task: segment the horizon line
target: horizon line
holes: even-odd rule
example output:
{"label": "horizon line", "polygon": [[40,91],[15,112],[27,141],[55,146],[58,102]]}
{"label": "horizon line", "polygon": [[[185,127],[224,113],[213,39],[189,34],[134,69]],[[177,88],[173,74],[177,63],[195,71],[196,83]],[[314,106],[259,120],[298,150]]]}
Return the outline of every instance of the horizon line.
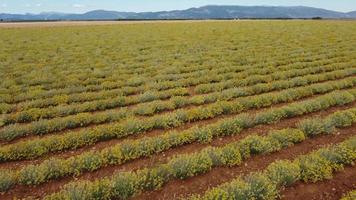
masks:
{"label": "horizon line", "polygon": [[9,14],[28,15],[37,15],[45,13],[69,14],[84,14],[90,12],[99,10],[106,11],[120,12],[135,13],[143,13],[160,12],[164,12],[179,11],[191,9],[196,8],[200,8],[208,6],[231,6],[250,7],[300,7],[313,8],[320,9],[337,12],[343,13],[347,13],[356,11],[356,10],[346,11],[341,11],[323,8],[319,7],[307,6],[299,5],[293,6],[273,5],[248,5],[228,4],[206,4],[208,5],[204,5],[196,7],[190,7],[183,9],[162,10],[152,11],[126,11],[112,10],[103,8],[93,9],[81,12],[76,12],[56,11],[43,11],[35,13],[30,12],[18,13],[4,12],[0,12],[0,14]]}

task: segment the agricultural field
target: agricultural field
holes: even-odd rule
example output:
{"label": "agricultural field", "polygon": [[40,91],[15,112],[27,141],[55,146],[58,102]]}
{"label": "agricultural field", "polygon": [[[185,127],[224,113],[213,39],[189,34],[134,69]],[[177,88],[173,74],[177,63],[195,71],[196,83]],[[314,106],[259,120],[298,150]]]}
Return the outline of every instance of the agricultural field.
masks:
{"label": "agricultural field", "polygon": [[44,199],[48,200],[87,199],[188,199],[192,200],[263,199],[354,199],[356,187],[356,31],[356,21],[253,21],[237,21],[177,22],[92,25],[0,27],[0,199]]}

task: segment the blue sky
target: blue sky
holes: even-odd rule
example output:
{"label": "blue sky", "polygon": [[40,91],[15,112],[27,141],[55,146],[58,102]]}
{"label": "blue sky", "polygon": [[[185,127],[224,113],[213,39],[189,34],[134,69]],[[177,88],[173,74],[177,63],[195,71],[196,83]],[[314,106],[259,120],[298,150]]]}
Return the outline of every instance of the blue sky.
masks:
{"label": "blue sky", "polygon": [[257,5],[294,6],[299,5],[316,7],[347,12],[356,10],[356,0],[150,0],[95,0],[97,1],[91,0],[0,0],[0,13],[35,13],[51,11],[60,12],[82,13],[90,10],[101,9],[123,11],[134,11],[138,12],[145,11],[158,11],[165,10],[184,9],[192,7],[197,7],[205,5]]}

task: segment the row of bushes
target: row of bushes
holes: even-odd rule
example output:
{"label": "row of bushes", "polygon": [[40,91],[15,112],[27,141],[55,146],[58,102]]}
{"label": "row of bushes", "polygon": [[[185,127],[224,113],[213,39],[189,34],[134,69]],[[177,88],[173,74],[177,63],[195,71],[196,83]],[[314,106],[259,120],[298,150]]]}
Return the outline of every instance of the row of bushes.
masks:
{"label": "row of bushes", "polygon": [[[236,101],[226,102],[218,102],[205,107],[199,107],[187,110],[181,110],[163,115],[157,116],[139,120],[135,119],[129,119],[121,123],[97,127],[92,130],[86,130],[70,132],[60,135],[54,135],[44,138],[35,139],[27,141],[23,141],[5,146],[0,147],[0,162],[11,160],[17,160],[34,158],[46,154],[46,153],[78,148],[87,145],[93,144],[99,141],[108,140],[114,138],[121,138],[129,135],[138,134],[155,129],[166,129],[179,126],[185,123],[194,121],[207,119],[226,114],[235,114],[245,110],[269,106],[275,104],[285,102],[290,102],[305,97],[320,93],[325,93],[340,88],[339,84],[332,87],[328,85],[323,87],[312,87],[312,86],[296,89],[290,89],[282,92],[271,94],[266,94],[250,97],[240,99]],[[305,102],[322,101],[317,109],[322,109],[330,106],[347,104],[354,101],[356,89],[345,92],[334,92]],[[268,119],[272,121],[275,119],[274,113],[263,112],[260,120],[264,120]],[[291,114],[296,113],[303,113],[307,111],[303,110],[290,110]]]}
{"label": "row of bushes", "polygon": [[[64,186],[64,189],[57,193],[49,195],[44,199],[71,199],[75,196],[84,199],[126,199],[144,190],[155,190],[161,188],[166,183],[174,179],[184,179],[208,172],[213,168],[219,166],[236,166],[252,155],[269,153],[274,152],[305,140],[306,135],[301,131],[296,129],[287,129],[280,131],[272,132],[265,137],[253,135],[234,143],[218,148],[207,148],[197,153],[181,155],[170,159],[167,163],[161,164],[152,168],[148,168],[132,172],[118,172],[111,177],[90,182],[88,181],[82,181],[70,183]],[[264,174],[255,174],[259,181],[266,174],[269,181],[264,182],[262,191],[263,195],[259,194],[253,194],[257,197],[266,197],[260,199],[269,199],[274,195],[276,191],[274,186],[283,186],[288,185],[298,180],[311,181],[315,181],[330,177],[333,171],[341,169],[344,164],[351,164],[356,158],[355,150],[356,148],[356,136],[336,146],[328,148],[321,149],[317,152],[302,156],[295,162],[285,161],[278,161],[269,166]],[[254,176],[250,176],[247,180],[251,179]]]}
{"label": "row of bushes", "polygon": [[85,93],[95,92],[102,91],[111,90],[115,89],[124,94],[126,93],[131,94],[133,89],[139,88],[143,89],[143,87],[137,86],[126,86],[125,85],[120,83],[127,83],[125,82],[120,82],[117,79],[115,87],[111,85],[109,88],[104,82],[102,85],[74,86],[72,86],[63,88],[47,90],[39,89],[32,89],[26,92],[20,93],[15,96],[12,94],[2,94],[2,103],[6,103],[10,104],[23,102],[25,101],[41,99],[46,98],[51,98],[55,96],[67,95],[69,96],[75,94],[84,92]]}
{"label": "row of bushes", "polygon": [[254,67],[248,66],[240,66],[241,69],[236,71],[237,67],[230,67],[230,71],[236,72],[234,73],[229,73],[217,74],[213,71],[210,71],[203,76],[200,73],[200,76],[187,78],[186,79],[170,81],[165,81],[157,83],[148,84],[147,86],[149,89],[164,90],[171,88],[182,87],[194,86],[206,83],[224,82],[228,80],[235,79],[244,79],[254,75],[266,75],[271,74],[275,72],[280,72],[288,71],[291,69],[303,69],[307,67],[320,66],[326,65],[334,63],[342,59],[336,57],[331,59],[323,60],[316,62],[308,62],[304,65],[294,64],[289,64],[287,68],[287,66],[275,67],[276,66],[263,67],[261,70],[261,66],[258,65]]}
{"label": "row of bushes", "polygon": [[[257,125],[251,116],[242,115],[233,120],[225,120],[200,129],[195,127],[180,133],[172,132],[157,137],[149,138],[144,138],[134,141],[128,141],[118,145],[104,149],[100,152],[94,151],[84,153],[67,159],[53,158],[46,160],[40,164],[27,166],[12,175],[14,183],[12,185],[16,182],[27,185],[39,184],[50,180],[72,175],[78,175],[86,171],[93,171],[108,165],[118,165],[137,158],[150,156],[150,155],[164,151],[171,148],[198,141],[201,142],[209,142],[213,136],[209,133],[215,133],[213,137],[218,137],[226,135],[237,134],[244,129]],[[214,157],[216,159],[220,156],[224,156],[218,161],[213,162],[227,165],[231,165],[235,164],[234,153],[232,149],[240,153],[238,157],[239,159],[248,157],[252,154],[272,152],[304,140],[307,137],[313,137],[322,134],[327,134],[333,132],[336,127],[345,127],[350,126],[356,122],[356,109],[351,109],[340,112],[336,112],[323,119],[317,119],[305,120],[298,124],[298,129],[288,129],[272,132],[267,137],[251,136],[235,144],[231,144],[224,148],[214,150],[218,152]],[[226,155],[222,154],[229,153]]]}
{"label": "row of bushes", "polygon": [[7,126],[0,130],[0,141],[11,141],[15,139],[29,135],[42,135],[55,132],[59,132],[64,130],[77,128],[80,127],[86,127],[90,125],[106,123],[113,122],[119,122],[129,117],[129,113],[127,109],[121,109],[118,111],[113,110],[102,113],[81,113],[61,118],[57,118],[50,120],[42,120],[27,124],[23,125],[14,124],[9,126]]}
{"label": "row of bushes", "polygon": [[[95,92],[91,92],[77,93],[69,95],[65,94],[59,94],[49,98],[32,100],[33,101],[28,101],[22,102],[16,105],[4,103],[0,103],[0,113],[8,113],[18,111],[22,111],[27,110],[33,108],[43,108],[51,106],[55,106],[63,104],[69,104],[81,102],[94,101],[101,101],[110,100],[113,98],[120,98],[120,96],[124,96],[131,95],[144,92],[150,89],[152,87],[144,86],[139,87],[128,87],[117,89],[99,91]],[[200,79],[197,78],[190,78],[196,82]],[[205,79],[211,79],[210,76],[205,76]],[[154,89],[152,89],[151,93],[157,91]],[[153,83],[156,85],[159,83]],[[207,80],[205,83],[210,81]],[[199,76],[202,80],[201,76]],[[156,86],[151,86],[154,87]]]}
{"label": "row of bushes", "polygon": [[[282,72],[277,72],[268,77],[264,77],[261,81],[261,76],[253,76],[246,80],[234,79],[221,82],[217,83],[207,84],[202,84],[196,87],[195,87],[194,91],[199,94],[203,94],[212,92],[221,91],[225,89],[242,86],[251,85],[259,83],[267,83],[273,80],[277,80],[291,78],[299,75],[303,75],[312,73],[316,73],[332,71],[336,69],[341,69],[350,68],[350,65],[353,61],[350,62],[346,62],[338,63],[333,62],[329,65],[323,66],[325,65],[316,65],[315,64],[316,68],[294,69],[288,71]],[[327,61],[324,62],[328,63]]]}
{"label": "row of bushes", "polygon": [[[31,108],[40,108],[50,106],[59,105],[65,103],[69,103],[99,100],[107,99],[111,97],[116,97],[122,95],[128,95],[137,93],[142,92],[147,89],[159,89],[154,82],[153,86],[147,85],[149,86],[133,87],[127,87],[119,89],[113,90],[87,93],[75,94],[69,96],[65,94],[58,94],[51,98],[41,99],[33,101],[21,103],[18,105],[14,106],[10,104],[6,104],[4,103],[0,104],[0,113],[7,113],[12,112],[16,110],[25,110]],[[219,75],[224,77],[222,80],[237,78],[240,79],[256,74],[265,75],[273,72],[280,71],[290,70],[292,68],[295,70],[308,67],[309,65],[314,66],[318,66],[333,63],[329,60],[324,60],[320,63],[312,63],[308,62],[304,65],[298,66],[278,68],[272,67],[256,68],[248,67],[244,66],[244,68],[230,67],[233,73],[228,73],[224,75]],[[191,86],[203,83],[215,82],[211,78],[212,76],[210,71],[202,77],[199,73],[197,77],[193,77],[188,79],[183,79],[180,84],[176,84],[175,87],[182,87]],[[168,84],[166,82],[158,84],[166,87],[175,83]],[[237,73],[234,77],[234,72],[240,72],[242,73]],[[222,77],[221,77],[215,81],[219,81]]]}
{"label": "row of bushes", "polygon": [[[116,97],[122,95],[135,94],[133,93],[143,92],[145,88],[143,87],[129,87],[122,89],[115,89],[107,91],[106,90],[97,92],[89,92],[77,94],[73,94],[69,96],[67,94],[57,95],[51,98],[42,99],[26,102],[21,103],[17,105],[13,105],[4,103],[0,103],[0,113],[8,113],[17,110],[17,111],[26,110],[30,108],[41,108],[45,107],[58,105],[63,104],[79,102],[99,100],[107,99],[111,97]],[[252,68],[253,69],[248,69],[251,73],[262,74],[266,73],[272,69],[268,69],[259,70]],[[235,72],[245,71],[240,67],[230,67],[233,73],[227,73],[232,75]],[[210,73],[205,75],[204,77],[211,77]],[[188,79],[194,81],[199,79],[195,78]],[[202,77],[201,74],[198,74],[198,77]],[[229,75],[228,78],[232,78]],[[185,85],[189,85],[187,82]],[[210,82],[209,80],[205,82]]]}
{"label": "row of bushes", "polygon": [[[147,103],[140,104],[133,108],[133,113],[137,115],[149,116],[163,111],[173,110],[179,108],[191,105],[200,105],[209,103],[213,103],[217,101],[224,101],[231,100],[235,98],[259,94],[276,90],[286,89],[301,86],[303,86],[319,82],[338,79],[350,76],[356,74],[356,70],[348,69],[321,74],[298,77],[288,80],[283,80],[275,81],[268,83],[262,83],[247,87],[227,89],[221,92],[217,92],[205,95],[197,95],[189,98],[187,97],[174,97],[167,101],[155,101]],[[347,82],[351,84],[356,83],[356,79],[354,77],[350,77],[343,80],[337,80],[345,83]],[[329,84],[334,84],[334,82],[329,82]]]}
{"label": "row of bushes", "polygon": [[[73,128],[86,126],[90,124],[98,124],[106,122],[110,122],[134,115],[147,115],[148,111],[154,112],[161,111],[168,109],[174,104],[174,107],[182,107],[190,103],[196,105],[215,102],[221,100],[230,100],[242,96],[252,95],[258,93],[267,92],[276,89],[280,89],[309,84],[318,81],[324,81],[327,79],[334,79],[349,75],[348,71],[344,72],[336,71],[337,72],[310,76],[307,81],[299,82],[300,80],[280,81],[272,84],[258,85],[246,88],[239,88],[228,90],[222,93],[215,93],[210,95],[198,96],[188,99],[190,102],[186,102],[186,99],[177,97],[172,99],[168,102],[160,103],[156,106],[146,106],[145,108],[139,107],[133,110],[133,114],[124,109],[116,114],[114,112],[110,111],[99,114],[92,114],[84,113],[57,119],[48,120],[44,120],[21,126],[13,125],[3,128],[0,132],[0,138],[3,140],[11,140],[25,135],[34,134],[38,135],[50,133],[56,131],[60,131],[69,128]],[[324,83],[308,86],[314,88],[320,88],[341,89],[353,86],[356,80],[352,77],[341,81]],[[254,102],[255,100],[250,98],[250,100]],[[113,117],[113,115],[122,117]]]}
{"label": "row of bushes", "polygon": [[[144,87],[127,87],[123,88],[110,90],[105,90],[93,92],[86,92],[80,93],[80,92],[68,95],[64,93],[62,94],[57,94],[47,98],[40,98],[32,100],[24,101],[17,104],[10,103],[0,103],[0,113],[8,113],[27,110],[33,108],[43,108],[53,106],[64,105],[74,103],[87,102],[99,100],[106,99],[114,97],[123,96],[133,95],[144,91]],[[40,91],[36,93],[43,93],[43,91]]]}
{"label": "row of bushes", "polygon": [[[126,72],[126,71],[130,72],[133,67],[129,68],[122,68],[120,71],[120,77],[112,73],[112,68],[102,71],[98,74],[93,73],[85,68],[85,72],[83,75],[76,71],[75,75],[72,72],[71,76],[81,76],[74,79],[63,81],[59,79],[53,80],[45,80],[42,82],[36,79],[24,80],[27,81],[34,82],[36,83],[28,84],[29,86],[40,85],[45,89],[48,90],[52,88],[61,88],[69,86],[65,83],[69,83],[75,85],[82,84],[86,85],[90,83],[94,84],[98,84],[101,82],[95,79],[102,80],[106,82],[115,81],[114,84],[118,84],[115,82],[118,80],[128,80],[126,84],[129,86],[135,86],[147,81],[140,78],[137,81],[137,78],[131,78],[125,74],[131,74]],[[278,65],[287,64],[292,62],[313,61],[317,61],[324,58],[329,58],[334,56],[344,55],[345,48],[341,50],[339,47],[338,52],[323,52],[322,54],[316,55],[311,56],[311,55],[301,57],[297,54],[282,53],[278,55],[280,59],[278,61]],[[163,77],[167,76],[171,77],[173,75],[175,77],[181,74],[181,73],[186,74],[192,73],[206,69],[214,68],[214,66],[194,66],[188,65],[185,70],[180,69],[178,72],[176,67],[165,67],[158,79],[155,78],[154,80],[167,80]],[[268,63],[269,65],[273,66],[275,59],[273,59],[274,62]],[[152,70],[145,70],[148,72],[152,72]],[[168,73],[164,73],[167,71],[173,71]],[[25,92],[23,89],[19,93]],[[150,77],[149,73],[146,77]],[[263,64],[266,66],[267,62]],[[248,65],[245,62],[244,65]],[[66,70],[62,70],[61,73]],[[220,69],[222,66],[219,66]],[[174,74],[171,73],[174,72]],[[94,75],[94,77],[91,76]],[[53,85],[53,87],[50,86]]]}
{"label": "row of bushes", "polygon": [[[81,102],[86,100],[97,100],[107,98],[114,95],[116,90],[116,96],[119,94],[131,94],[141,92],[145,90],[150,88],[154,89],[163,84],[155,83],[149,83],[154,82],[149,79],[145,81],[145,84],[136,84],[136,86],[116,87],[112,87],[108,88],[101,86],[97,85],[84,87],[80,86],[55,90],[51,90],[47,91],[39,90],[40,91],[33,90],[29,93],[21,93],[20,95],[13,97],[11,94],[7,99],[4,93],[3,96],[3,103],[10,103],[9,107],[13,103],[19,103],[28,100],[35,100],[35,102],[27,105],[27,101],[23,103],[23,107],[27,106],[42,105],[46,105],[46,102],[43,102],[42,98],[49,99],[48,102],[51,102],[52,98],[56,96],[68,96],[72,101],[67,102]],[[189,78],[194,80],[201,77],[201,74],[197,73],[193,73],[191,74],[185,75],[181,78],[184,79]],[[242,71],[248,69],[247,67],[239,67],[237,70],[230,66],[232,72],[237,71],[237,72]],[[54,101],[51,105],[56,105]],[[208,74],[205,74],[205,77],[208,77]],[[208,79],[205,83],[209,82]],[[57,103],[62,103],[61,101]]]}
{"label": "row of bushes", "polygon": [[[132,78],[127,77],[126,78],[123,73],[120,73],[120,78],[124,77],[125,78],[121,80],[128,80],[124,83],[126,84],[120,83],[121,84],[116,83],[118,79],[114,79],[114,86],[111,84],[103,84],[102,86],[98,85],[90,85],[86,87],[81,85],[79,86],[71,86],[68,88],[64,88],[56,90],[42,91],[42,89],[40,93],[33,93],[33,87],[30,93],[26,93],[26,91],[22,90],[18,92],[21,96],[12,97],[16,92],[12,90],[8,92],[12,94],[7,96],[6,93],[3,93],[2,98],[3,102],[14,103],[18,103],[18,102],[33,99],[43,98],[47,98],[51,97],[55,95],[69,94],[81,92],[97,91],[105,89],[113,89],[119,86],[124,85],[136,87],[136,86],[143,85],[148,82],[152,82],[151,78],[145,78],[145,80],[141,80],[142,78],[139,79],[135,78],[131,81]],[[195,69],[198,72],[206,68],[205,67],[199,66],[197,70],[196,67],[189,66],[189,73],[183,72],[179,72],[175,76],[179,75],[181,73],[185,73],[183,77],[179,77],[184,79],[187,74],[189,78],[191,73],[193,75]],[[292,60],[288,57],[284,59],[285,64],[289,64]],[[162,76],[170,76],[173,74],[167,74],[165,75],[160,75],[162,80]],[[300,60],[300,57],[297,59],[295,58],[296,62]],[[45,86],[46,83],[42,83],[41,86]],[[313,60],[317,60],[321,58],[317,57],[317,59],[311,59]],[[332,56],[344,55],[339,53],[340,54]],[[49,81],[48,83],[53,83],[53,81]],[[250,69],[253,66],[249,66]],[[65,81],[60,81],[63,83]],[[62,85],[67,87],[67,85]],[[48,90],[49,88],[45,88]],[[54,84],[57,85],[57,83]],[[146,76],[149,77],[151,76]]]}
{"label": "row of bushes", "polygon": [[84,112],[91,112],[104,110],[119,107],[123,107],[135,104],[142,103],[159,99],[161,100],[176,96],[184,96],[189,94],[187,88],[177,88],[159,92],[153,92],[149,91],[137,96],[119,96],[105,100],[102,100],[87,102],[80,104],[74,104],[61,106],[42,108],[33,108],[23,111],[12,114],[5,115],[2,120],[5,125],[16,123],[21,123],[35,121],[42,119],[48,119],[58,117],[64,117],[66,116]]}
{"label": "row of bushes", "polygon": [[[16,124],[12,124],[7,126],[0,130],[0,140],[5,140],[9,141],[22,136],[29,135],[41,135],[63,130],[67,129],[71,129],[79,127],[84,127],[93,124],[99,124],[111,122],[117,122],[129,117],[133,115],[127,108],[121,108],[119,111],[111,110],[99,113],[81,113],[64,117],[60,117],[51,119],[45,119],[22,125]],[[163,99],[171,97],[169,96],[182,95],[187,95],[188,93],[187,89],[183,88],[171,90],[165,92],[151,93],[146,93],[138,98],[127,98],[127,99],[119,97],[118,99],[113,99],[113,102],[109,102],[109,106],[129,103],[133,103],[135,101],[140,101],[144,102],[153,98],[161,98]],[[17,120],[21,120],[21,122],[28,121],[42,117],[46,114],[51,114],[49,113],[44,113],[39,109],[31,109],[24,112],[19,113]],[[80,109],[87,108],[84,106],[93,106],[93,104],[82,104],[82,106],[78,106],[74,105],[70,107],[74,109],[68,112],[76,111],[76,108]],[[6,118],[2,119],[4,125],[14,121],[13,119],[4,117]],[[101,107],[99,106],[103,106],[99,104],[94,106]]]}
{"label": "row of bushes", "polygon": [[[89,112],[103,110],[117,107],[121,107],[139,103],[152,101],[150,104],[143,104],[134,109],[134,114],[143,115],[149,115],[166,110],[171,110],[191,104],[192,105],[200,105],[208,102],[210,103],[219,100],[224,100],[222,94],[230,93],[232,89],[224,91],[224,93],[214,93],[209,95],[199,96],[195,96],[191,98],[177,97],[178,96],[187,95],[188,93],[187,89],[181,88],[179,89],[168,90],[164,92],[147,92],[139,96],[121,97],[117,97],[112,99],[89,102],[84,103],[79,105],[75,104],[66,106],[60,106],[41,109],[35,108],[13,114],[5,115],[2,120],[5,126],[6,125],[19,122],[26,122],[49,118],[60,117],[76,114],[82,112]],[[285,77],[281,76],[281,81],[274,81],[270,83],[260,84],[240,89],[251,95],[258,93],[297,86],[307,85],[319,81],[332,80],[356,74],[356,70],[352,69],[345,69],[322,74],[312,75],[300,77],[295,77],[294,79],[282,81],[282,80],[290,78],[293,76]],[[171,100],[163,102],[153,101],[157,99],[165,99],[171,97]],[[311,70],[307,70],[303,75],[309,74]],[[325,69],[320,67],[321,71],[325,71]],[[312,73],[319,72],[313,70],[312,68]]]}
{"label": "row of bushes", "polygon": [[[293,161],[285,160],[279,160],[274,162],[261,172],[255,172],[243,177],[239,177],[230,182],[208,190],[203,196],[192,196],[190,200],[197,200],[201,199],[205,200],[226,199],[258,199],[265,200],[278,199],[279,196],[278,191],[279,188],[286,187],[295,183],[298,181],[310,182],[314,182],[332,178],[333,172],[342,170],[345,165],[351,165],[356,159],[356,137],[353,137],[341,143],[328,147],[323,148],[305,155],[300,156]],[[57,195],[50,196],[50,199],[54,199],[61,196]],[[68,194],[73,195],[71,191],[67,190]],[[69,185],[74,189],[73,185]]]}

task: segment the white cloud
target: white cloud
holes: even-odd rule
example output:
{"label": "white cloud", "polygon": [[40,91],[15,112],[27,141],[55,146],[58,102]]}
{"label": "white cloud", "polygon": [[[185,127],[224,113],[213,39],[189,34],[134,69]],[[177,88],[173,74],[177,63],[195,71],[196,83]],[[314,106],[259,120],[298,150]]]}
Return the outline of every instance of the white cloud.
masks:
{"label": "white cloud", "polygon": [[37,7],[41,7],[43,5],[41,3],[37,3],[36,5]]}
{"label": "white cloud", "polygon": [[72,7],[77,8],[82,8],[86,7],[86,5],[80,4],[73,4]]}
{"label": "white cloud", "polygon": [[4,3],[0,5],[0,7],[5,8],[7,7],[7,4]]}

